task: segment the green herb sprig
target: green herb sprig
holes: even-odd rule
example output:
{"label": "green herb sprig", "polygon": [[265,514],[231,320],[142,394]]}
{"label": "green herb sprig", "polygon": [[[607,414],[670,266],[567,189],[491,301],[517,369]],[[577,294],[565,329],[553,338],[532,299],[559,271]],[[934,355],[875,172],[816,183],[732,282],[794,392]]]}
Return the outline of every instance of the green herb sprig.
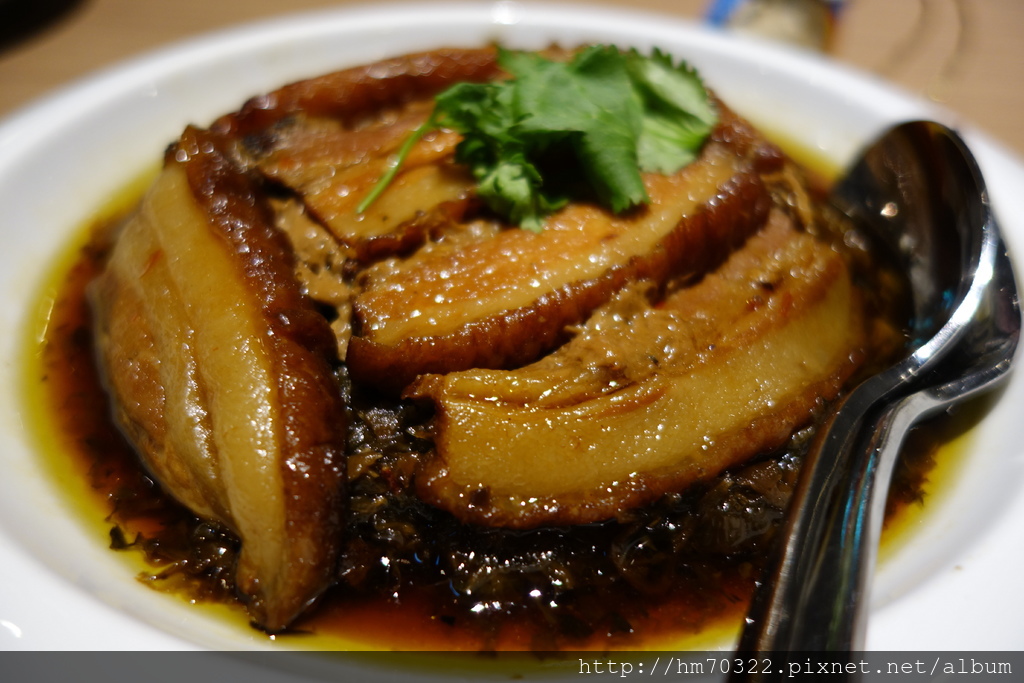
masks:
{"label": "green herb sprig", "polygon": [[569,61],[553,61],[536,53],[499,50],[498,63],[512,78],[488,83],[457,83],[437,96],[431,116],[404,143],[386,172],[356,210],[363,212],[393,180],[415,143],[432,129],[447,128],[463,135],[456,149],[456,161],[468,165],[477,183],[477,194],[493,210],[512,223],[533,231],[541,231],[544,217],[566,204],[572,197],[589,196],[616,213],[649,202],[641,172],[673,173],[692,162],[717,121],[717,112],[699,76],[689,66],[658,50],[645,57],[635,50],[624,52],[613,46],[594,45],[578,53]]}

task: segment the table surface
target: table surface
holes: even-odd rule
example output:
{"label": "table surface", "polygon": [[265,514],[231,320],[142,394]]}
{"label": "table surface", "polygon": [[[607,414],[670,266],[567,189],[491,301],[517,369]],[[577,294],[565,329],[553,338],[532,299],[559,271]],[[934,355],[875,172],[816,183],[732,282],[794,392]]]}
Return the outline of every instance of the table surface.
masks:
{"label": "table surface", "polygon": [[[849,0],[842,9],[828,51],[835,59],[879,75],[916,94],[938,102],[996,138],[1017,155],[1024,156],[1024,133],[1019,112],[1024,111],[1024,1],[1006,0]],[[0,119],[40,96],[110,65],[179,40],[239,24],[290,13],[360,4],[343,0],[131,0],[0,0]],[[711,0],[618,0],[583,3],[561,0],[562,4],[628,7],[702,21]],[[41,12],[43,8],[54,8],[53,16],[30,31],[11,37],[15,23],[5,13],[17,12],[19,5]]]}

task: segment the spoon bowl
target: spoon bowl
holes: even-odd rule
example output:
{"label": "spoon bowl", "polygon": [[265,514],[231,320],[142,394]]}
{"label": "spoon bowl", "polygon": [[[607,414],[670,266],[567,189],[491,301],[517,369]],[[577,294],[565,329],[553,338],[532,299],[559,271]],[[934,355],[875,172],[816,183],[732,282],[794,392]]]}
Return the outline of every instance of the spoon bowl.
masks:
{"label": "spoon bowl", "polygon": [[[754,596],[739,643],[740,652],[822,651],[845,652],[863,649],[868,585],[876,554],[889,478],[906,432],[923,417],[997,385],[1005,379],[1017,347],[1021,318],[1013,269],[989,208],[985,185],[976,162],[959,135],[942,125],[931,121],[914,121],[893,127],[871,144],[835,189],[832,202],[896,255],[910,282],[912,316],[907,353],[899,363],[859,384],[835,409],[806,456],[775,553]],[[766,676],[735,674],[729,680],[767,680]]]}

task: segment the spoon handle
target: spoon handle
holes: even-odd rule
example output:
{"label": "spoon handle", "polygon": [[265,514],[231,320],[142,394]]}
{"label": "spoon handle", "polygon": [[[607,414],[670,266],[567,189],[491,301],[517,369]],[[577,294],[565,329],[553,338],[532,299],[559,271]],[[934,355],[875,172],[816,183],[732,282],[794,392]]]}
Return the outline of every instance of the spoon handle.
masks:
{"label": "spoon handle", "polygon": [[[810,455],[804,466],[811,468],[794,493],[789,521],[780,532],[783,538],[763,578],[764,587],[756,592],[738,645],[737,654],[830,652],[838,656],[864,650],[870,578],[876,560],[888,488],[904,437],[919,421],[967,395],[973,395],[1000,380],[1005,370],[1001,368],[971,376],[971,386],[965,389],[960,380],[910,394],[882,406],[858,420],[851,411],[837,413],[828,436]],[[738,673],[730,675],[730,683],[776,680],[772,671],[760,673]],[[807,493],[814,490],[825,493],[813,501]],[[955,394],[953,384],[965,393]]]}
{"label": "spoon handle", "polygon": [[865,386],[846,400],[803,461],[803,472],[792,499],[776,551],[763,578],[764,585],[756,592],[738,648],[739,652],[828,651],[851,651],[862,647],[865,626],[861,608],[880,527],[880,516],[873,513],[877,491],[886,491],[893,459],[880,456],[895,452],[904,432],[897,403],[888,403],[883,409],[873,409],[876,393]]}
{"label": "spoon handle", "polygon": [[[994,272],[985,278],[983,302],[944,361],[918,380],[917,389],[887,402],[879,388],[891,381],[877,376],[856,389],[838,409],[807,456],[776,551],[752,603],[738,649],[740,653],[769,653],[821,651],[847,653],[864,648],[869,579],[875,562],[889,484],[898,454],[908,431],[922,419],[953,404],[990,389],[1005,380],[1017,347],[1021,318],[1015,276],[1004,245],[997,244]],[[732,675],[730,682],[771,680],[771,673]]]}
{"label": "spoon handle", "polygon": [[[803,462],[804,473],[794,493],[786,524],[780,531],[780,542],[763,578],[764,586],[755,595],[737,651],[741,653],[823,652],[850,653],[864,649],[869,580],[875,563],[889,485],[897,457],[907,432],[923,417],[948,403],[923,390],[879,405],[877,390],[868,383],[845,401]],[[771,673],[732,676],[730,682],[771,680]]]}

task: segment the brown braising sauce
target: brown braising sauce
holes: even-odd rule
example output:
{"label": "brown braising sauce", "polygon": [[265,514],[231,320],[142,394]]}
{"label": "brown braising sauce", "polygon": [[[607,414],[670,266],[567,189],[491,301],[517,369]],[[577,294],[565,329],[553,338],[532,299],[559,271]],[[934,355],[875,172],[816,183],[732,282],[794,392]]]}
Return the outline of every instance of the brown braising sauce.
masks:
{"label": "brown braising sauce", "polygon": [[[302,639],[317,633],[317,643],[423,650],[639,648],[668,643],[678,646],[702,634],[733,627],[743,611],[797,475],[801,454],[815,431],[813,426],[795,433],[784,448],[726,473],[711,482],[606,523],[523,532],[468,526],[419,501],[407,488],[418,455],[430,446],[422,430],[426,418],[412,405],[382,403],[359,394],[341,376],[351,410],[348,521],[336,586],[282,638]],[[41,344],[39,369],[47,410],[62,436],[56,466],[77,469],[96,495],[95,516],[106,519],[111,549],[142,554],[150,568],[140,577],[158,589],[176,592],[187,600],[232,603],[236,541],[230,532],[200,520],[160,490],[111,421],[109,404],[95,367],[86,287],[103,266],[114,218],[96,225],[60,287]],[[890,502],[890,517],[919,500],[938,442],[915,436],[900,466]]]}

